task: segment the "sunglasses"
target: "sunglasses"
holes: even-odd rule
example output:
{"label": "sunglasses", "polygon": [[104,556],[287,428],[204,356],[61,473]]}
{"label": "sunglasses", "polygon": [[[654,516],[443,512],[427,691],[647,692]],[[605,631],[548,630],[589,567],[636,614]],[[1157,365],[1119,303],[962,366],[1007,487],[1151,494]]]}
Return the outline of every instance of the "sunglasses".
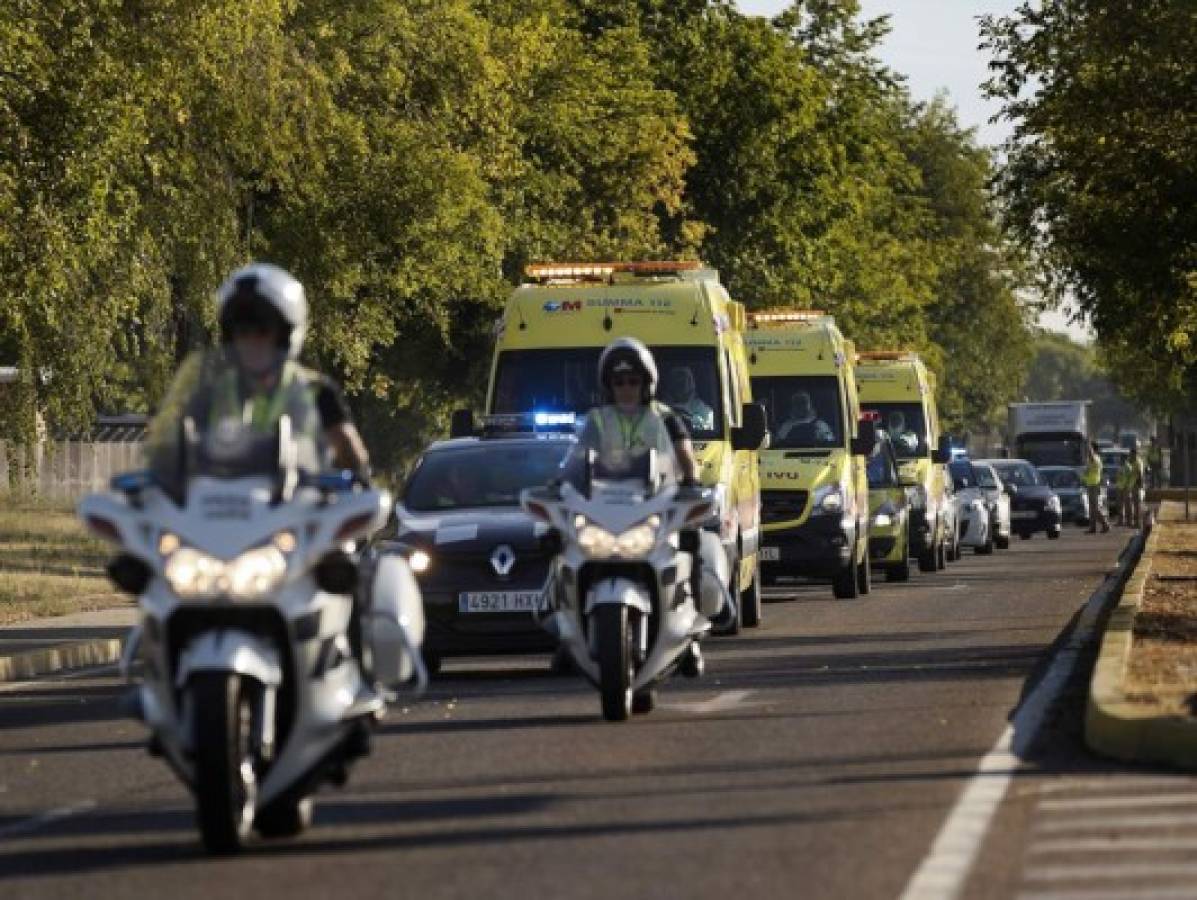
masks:
{"label": "sunglasses", "polygon": [[630,386],[640,386],[642,383],[642,379],[636,376],[614,376],[611,380],[613,387]]}

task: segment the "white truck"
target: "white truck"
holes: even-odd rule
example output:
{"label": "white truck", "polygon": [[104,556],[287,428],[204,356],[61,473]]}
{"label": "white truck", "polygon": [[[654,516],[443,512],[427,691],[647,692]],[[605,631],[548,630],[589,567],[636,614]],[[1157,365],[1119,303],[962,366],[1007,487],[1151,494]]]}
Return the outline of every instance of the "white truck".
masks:
{"label": "white truck", "polygon": [[1036,466],[1069,466],[1082,470],[1087,462],[1086,446],[1089,440],[1089,400],[1084,400],[1009,404],[1007,447],[1011,456],[1026,460]]}

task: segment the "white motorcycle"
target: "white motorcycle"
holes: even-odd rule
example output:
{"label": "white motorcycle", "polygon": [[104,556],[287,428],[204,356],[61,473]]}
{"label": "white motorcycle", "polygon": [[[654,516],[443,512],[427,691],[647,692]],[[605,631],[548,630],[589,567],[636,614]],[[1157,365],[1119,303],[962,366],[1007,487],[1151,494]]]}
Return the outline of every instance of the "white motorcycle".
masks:
{"label": "white motorcycle", "polygon": [[[349,474],[305,475],[299,469],[288,416],[283,414],[276,433],[267,442],[226,420],[205,435],[191,418],[180,414],[174,465],[116,477],[111,492],[85,497],[78,512],[91,531],[121,547],[108,572],[120,588],[140,598],[140,620],[130,637],[121,666],[127,679],[138,661],[143,675],[131,695],[131,710],[151,729],[150,752],[163,758],[194,795],[202,841],[211,853],[239,850],[255,829],[265,838],[298,834],[311,822],[311,796],[322,782],[345,783],[350,762],[368,752],[371,727],[385,712],[385,700],[369,682],[394,685],[416,677],[421,687],[427,678],[419,651],[425,624],[418,585],[401,556],[385,556],[375,561],[371,586],[361,587],[351,543],[365,538],[384,524],[392,504],[388,493],[356,483]],[[372,660],[369,678],[359,660]]]}
{"label": "white motorcycle", "polygon": [[680,666],[687,676],[701,675],[702,661],[697,642],[727,601],[728,565],[717,535],[700,528],[714,507],[714,492],[667,483],[655,473],[655,454],[650,451],[632,471],[606,472],[589,453],[581,453],[583,473],[559,485],[524,490],[520,504],[531,516],[551,526],[546,539],[557,548],[546,591],[552,621],[548,624],[568,650],[578,670],[600,690],[603,717],[610,721],[624,721],[633,713],[650,712],[655,702],[655,685]]}

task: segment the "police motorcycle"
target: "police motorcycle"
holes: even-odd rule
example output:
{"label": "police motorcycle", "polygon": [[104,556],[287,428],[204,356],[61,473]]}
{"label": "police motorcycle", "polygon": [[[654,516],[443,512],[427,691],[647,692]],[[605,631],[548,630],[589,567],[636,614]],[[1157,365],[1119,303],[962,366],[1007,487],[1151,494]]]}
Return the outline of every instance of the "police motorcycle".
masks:
{"label": "police motorcycle", "polygon": [[90,530],[121,548],[107,570],[118,587],[139,598],[140,619],[126,646],[120,669],[133,686],[128,709],[150,728],[149,752],[162,758],[193,793],[201,839],[210,852],[238,851],[256,830],[263,838],[296,835],[311,822],[312,796],[322,782],[345,783],[350,762],[368,752],[370,729],[385,712],[385,698],[373,687],[427,679],[420,653],[424,624],[420,591],[403,558],[392,554],[374,560],[370,585],[361,584],[352,546],[382,526],[391,508],[391,497],[346,473],[321,473],[286,413],[268,436],[233,417],[210,422],[194,417],[180,399],[183,371],[219,379],[228,365],[223,353],[211,352],[186,363],[147,440],[150,469],[114,477],[111,491],[85,497],[78,512]]}
{"label": "police motorcycle", "polygon": [[577,448],[566,461],[566,478],[545,487],[524,489],[520,503],[530,515],[550,527],[544,539],[557,550],[546,587],[549,630],[557,634],[578,669],[600,692],[603,718],[623,722],[633,713],[649,713],[655,704],[655,685],[679,667],[686,676],[697,677],[703,669],[697,642],[727,602],[728,565],[717,535],[701,529],[716,504],[713,490],[682,486],[658,468],[658,454],[652,449],[615,464],[605,463],[594,450]]}

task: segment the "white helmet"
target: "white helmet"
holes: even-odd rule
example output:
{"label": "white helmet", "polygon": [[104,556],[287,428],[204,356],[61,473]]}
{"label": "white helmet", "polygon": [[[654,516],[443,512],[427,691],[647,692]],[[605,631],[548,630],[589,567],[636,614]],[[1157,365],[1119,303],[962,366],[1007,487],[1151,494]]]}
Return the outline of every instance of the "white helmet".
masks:
{"label": "white helmet", "polygon": [[617,372],[626,371],[633,371],[641,375],[644,381],[642,389],[642,401],[647,403],[655,396],[658,379],[658,373],[652,353],[644,343],[637,339],[629,337],[621,337],[610,343],[601,354],[598,364],[598,379],[607,402],[613,402],[613,395],[610,383],[611,376]]}
{"label": "white helmet", "polygon": [[232,339],[232,326],[238,321],[253,321],[263,325],[280,327],[282,334],[280,344],[289,359],[296,359],[304,343],[308,310],[304,287],[292,275],[280,267],[267,263],[253,263],[233,272],[219,289],[217,301],[217,313],[222,342],[226,343]]}

